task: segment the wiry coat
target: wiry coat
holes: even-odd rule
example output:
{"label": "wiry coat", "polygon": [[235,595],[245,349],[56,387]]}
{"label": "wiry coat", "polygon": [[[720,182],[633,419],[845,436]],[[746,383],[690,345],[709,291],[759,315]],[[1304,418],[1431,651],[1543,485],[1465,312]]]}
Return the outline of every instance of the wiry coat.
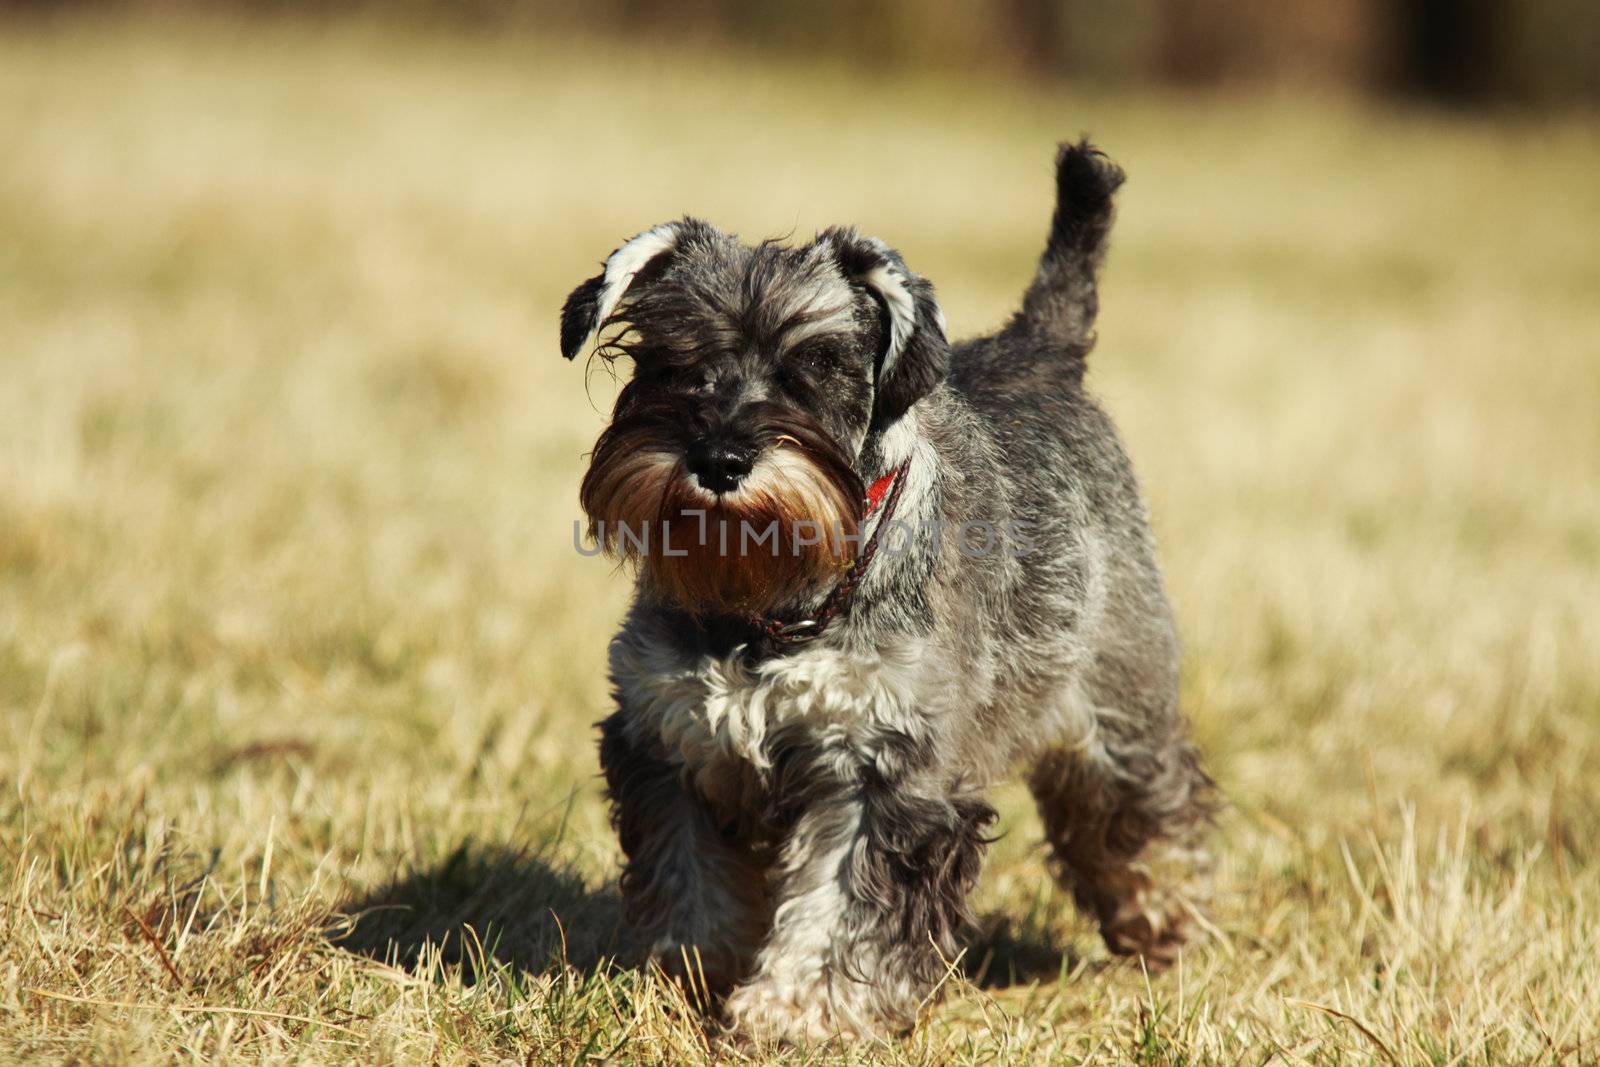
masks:
{"label": "wiry coat", "polygon": [[[639,365],[611,432],[630,435],[629,451],[597,449],[591,480],[644,453],[674,457],[677,439],[648,405],[669,396],[694,434],[745,433],[764,457],[806,432],[827,437],[821,468],[849,464],[833,481],[857,492],[909,460],[894,521],[915,533],[873,559],[847,609],[819,639],[792,649],[762,644],[721,605],[687,603],[643,567],[637,597],[609,653],[618,710],[602,724],[601,759],[623,849],[625,917],[640,950],[670,968],[701,972],[738,1030],[793,1041],[906,1027],[959,954],[958,938],[994,815],[984,791],[1020,765],[1038,801],[1061,878],[1116,950],[1165,961],[1180,943],[1205,867],[1198,847],[1211,793],[1177,709],[1178,646],[1135,479],[1109,419],[1081,387],[1096,308],[1096,281],[1121,171],[1086,144],[1064,146],[1057,160],[1057,206],[1045,252],[1021,310],[1001,332],[950,349],[931,287],[879,241],[836,229],[804,249],[744,248],[694,220],[658,227],[625,246],[568,301],[562,346],[572,356],[608,319],[630,325],[624,345]],[[804,618],[828,588],[789,573],[755,609],[777,618]],[[828,361],[794,364],[793,351],[829,338]],[[784,401],[805,430],[762,429]],[[589,507],[600,524],[612,509]]]}

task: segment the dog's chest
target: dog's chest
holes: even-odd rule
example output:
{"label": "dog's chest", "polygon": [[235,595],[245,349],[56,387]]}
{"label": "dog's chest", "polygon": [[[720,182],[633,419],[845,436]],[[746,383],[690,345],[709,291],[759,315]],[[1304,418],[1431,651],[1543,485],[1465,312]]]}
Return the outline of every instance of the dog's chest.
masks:
{"label": "dog's chest", "polygon": [[867,652],[816,645],[754,665],[735,657],[692,656],[623,634],[612,644],[611,672],[631,728],[642,739],[653,739],[703,785],[730,773],[763,775],[770,769],[777,744],[800,743],[854,753],[868,760],[887,737],[916,736],[923,727],[916,684],[921,645]]}

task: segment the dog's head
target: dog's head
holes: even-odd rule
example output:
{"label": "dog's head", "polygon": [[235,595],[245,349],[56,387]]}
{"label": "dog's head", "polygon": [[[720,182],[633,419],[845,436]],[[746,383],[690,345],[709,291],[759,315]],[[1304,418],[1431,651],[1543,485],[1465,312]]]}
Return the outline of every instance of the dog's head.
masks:
{"label": "dog's head", "polygon": [[594,536],[613,554],[640,562],[659,593],[694,612],[771,609],[825,586],[839,575],[862,517],[860,457],[867,438],[898,420],[943,377],[950,357],[942,316],[929,283],[909,271],[899,255],[881,242],[846,229],[828,229],[806,246],[791,248],[768,242],[751,248],[698,219],[656,226],[626,242],[607,258],[602,272],[579,285],[566,301],[561,320],[561,352],[571,360],[603,331],[612,331],[600,355],[630,357],[633,376],[621,390],[611,422],[598,439],[580,493]]}

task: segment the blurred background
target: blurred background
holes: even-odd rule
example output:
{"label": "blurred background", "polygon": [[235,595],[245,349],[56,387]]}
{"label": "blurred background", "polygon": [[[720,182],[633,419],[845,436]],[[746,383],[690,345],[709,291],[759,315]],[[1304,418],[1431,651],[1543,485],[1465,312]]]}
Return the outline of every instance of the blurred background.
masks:
{"label": "blurred background", "polygon": [[1026,795],[1008,786],[963,976],[910,1051],[874,1051],[864,1062],[1083,1062],[1108,1049],[1144,1063],[1367,1062],[1380,1039],[1393,1063],[1583,1061],[1597,1047],[1600,917],[1600,240],[1599,6],[1574,0],[888,3],[598,0],[578,5],[461,2],[0,4],[0,1006],[0,1060],[347,1059],[353,1040],[405,1061],[569,1060],[643,1040],[641,1059],[693,1060],[701,1040],[656,986],[596,966],[614,944],[616,849],[597,785],[592,724],[608,712],[604,648],[627,597],[627,576],[572,550],[578,479],[617,385],[604,367],[560,360],[555,319],[563,298],[625,237],[689,211],[753,240],[857,223],[934,281],[957,337],[1003,323],[1032,273],[1050,215],[1052,145],[1087,131],[1127,169],[1088,382],[1118,421],[1143,482],[1186,645],[1184,700],[1225,797],[1214,926],[1174,977],[1116,967],[1048,878]]}
{"label": "blurred background", "polygon": [[834,58],[885,74],[916,68],[997,78],[1050,78],[1117,87],[1163,85],[1189,89],[1272,85],[1321,86],[1377,95],[1417,97],[1465,106],[1509,102],[1537,105],[1594,100],[1600,93],[1600,9],[1585,0],[1127,0],[1113,4],[1095,0],[894,0],[870,3],[831,0],[596,0],[582,4],[545,0],[5,0],[0,9],[35,16],[90,10],[144,10],[367,19],[492,32],[605,35],[679,46],[737,44],[767,53]]}

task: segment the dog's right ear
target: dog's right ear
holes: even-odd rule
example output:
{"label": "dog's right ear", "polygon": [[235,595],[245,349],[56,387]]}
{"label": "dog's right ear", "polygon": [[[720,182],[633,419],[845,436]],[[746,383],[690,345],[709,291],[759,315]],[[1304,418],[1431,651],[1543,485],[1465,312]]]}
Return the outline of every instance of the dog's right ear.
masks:
{"label": "dog's right ear", "polygon": [[909,270],[900,254],[876,238],[864,236],[850,228],[834,227],[819,233],[818,242],[830,248],[846,278],[865,289],[878,304],[884,325],[884,337],[876,366],[872,428],[878,431],[895,421],[938,384],[948,370],[950,355],[945,319],[930,282]]}
{"label": "dog's right ear", "polygon": [[639,274],[659,264],[675,250],[690,220],[665,223],[638,234],[616,249],[606,260],[602,273],[583,282],[570,294],[563,308],[560,326],[560,343],[563,356],[570,360],[591,343],[599,331],[613,313]]}

